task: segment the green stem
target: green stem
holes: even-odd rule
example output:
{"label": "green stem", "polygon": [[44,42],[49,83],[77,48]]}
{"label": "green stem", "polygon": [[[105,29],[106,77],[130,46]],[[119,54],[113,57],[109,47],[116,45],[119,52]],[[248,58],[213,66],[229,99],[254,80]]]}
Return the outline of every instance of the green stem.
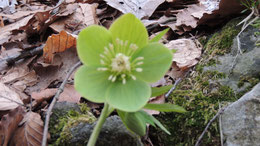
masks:
{"label": "green stem", "polygon": [[111,112],[109,110],[109,104],[105,103],[104,106],[104,107],[99,118],[97,123],[91,135],[88,143],[87,146],[95,146],[95,144],[96,142],[102,127],[105,121],[106,117],[108,117]]}

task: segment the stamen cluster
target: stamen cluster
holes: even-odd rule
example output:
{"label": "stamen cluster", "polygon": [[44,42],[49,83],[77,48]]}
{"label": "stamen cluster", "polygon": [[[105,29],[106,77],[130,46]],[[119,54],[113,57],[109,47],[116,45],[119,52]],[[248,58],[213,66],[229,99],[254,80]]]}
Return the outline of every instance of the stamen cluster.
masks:
{"label": "stamen cluster", "polygon": [[137,78],[133,75],[133,71],[140,72],[144,70],[139,66],[143,64],[143,61],[144,57],[138,57],[134,59],[132,57],[138,48],[139,47],[135,44],[131,43],[130,45],[127,40],[125,41],[121,40],[117,38],[116,41],[115,46],[111,43],[107,46],[109,47],[104,47],[104,53],[100,54],[100,64],[103,65],[96,70],[101,71],[108,71],[112,74],[107,78],[114,83],[117,79],[122,80],[123,85],[124,84],[126,83],[126,79],[130,77],[134,80]]}

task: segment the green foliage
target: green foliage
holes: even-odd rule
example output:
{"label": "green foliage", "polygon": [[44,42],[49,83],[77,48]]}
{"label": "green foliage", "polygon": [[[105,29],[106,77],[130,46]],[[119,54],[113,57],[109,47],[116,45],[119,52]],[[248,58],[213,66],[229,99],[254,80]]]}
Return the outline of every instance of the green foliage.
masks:
{"label": "green foliage", "polygon": [[174,85],[167,85],[169,86],[156,87],[152,87],[152,93],[151,97],[155,97],[163,94],[169,91],[173,86]]}
{"label": "green foliage", "polygon": [[151,115],[142,110],[141,110],[137,112],[127,112],[119,111],[119,110],[117,111],[120,117],[127,128],[131,131],[132,131],[140,136],[144,136],[146,132],[146,128],[147,124],[149,124],[155,127],[156,127],[156,125],[161,128],[164,132],[170,135],[170,132],[155,118]]}
{"label": "green foliage", "polygon": [[187,111],[182,107],[177,105],[165,103],[166,104],[146,104],[144,107],[144,109],[148,109],[153,110],[164,112],[174,112],[183,113]]}
{"label": "green foliage", "polygon": [[169,30],[169,28],[168,28],[164,30],[157,35],[152,39],[151,38],[150,42],[158,42]]}
{"label": "green foliage", "polygon": [[[154,82],[160,79],[170,67],[172,60],[172,52],[161,44],[157,42],[148,42],[148,33],[143,23],[132,14],[125,14],[115,21],[108,30],[103,27],[95,25],[88,27],[80,32],[77,43],[77,49],[79,57],[83,64],[77,71],[75,75],[75,88],[82,96],[91,101],[101,103],[107,103],[114,108],[128,112],[134,112],[140,110],[148,101],[151,94],[151,89],[148,83]],[[154,41],[157,41],[168,30],[164,30]]]}
{"label": "green foliage", "polygon": [[[118,113],[126,127],[137,134],[141,136],[145,135],[146,131],[146,124],[156,125],[169,134],[165,127],[156,119],[140,109],[146,105],[152,93],[149,83],[155,82],[165,75],[172,63],[173,52],[158,42],[168,29],[164,30],[160,34],[150,41],[148,39],[148,33],[145,27],[140,20],[136,18],[133,14],[125,14],[117,19],[108,30],[101,26],[93,25],[81,31],[77,41],[77,49],[78,55],[83,64],[77,71],[75,74],[75,89],[85,98],[93,102],[104,103],[105,105],[97,123],[89,140],[88,145],[95,145],[98,136],[106,117],[115,109],[117,109]],[[158,110],[182,112],[185,110],[184,109],[174,105],[157,105],[147,106]],[[159,95],[166,91],[169,87],[165,87],[154,90],[153,95]]]}

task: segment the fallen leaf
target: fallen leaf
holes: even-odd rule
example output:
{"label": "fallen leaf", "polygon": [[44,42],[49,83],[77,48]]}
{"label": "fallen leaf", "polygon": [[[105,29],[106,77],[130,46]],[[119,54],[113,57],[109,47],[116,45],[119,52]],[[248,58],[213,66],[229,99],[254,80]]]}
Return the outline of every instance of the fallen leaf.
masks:
{"label": "fallen leaf", "polygon": [[43,127],[43,122],[40,115],[37,113],[32,112],[28,112],[24,117],[23,121],[19,124],[24,124],[16,130],[14,135],[10,142],[10,146],[40,146],[42,141],[43,134],[43,130],[44,126]]}
{"label": "fallen leaf", "polygon": [[31,94],[31,98],[34,99],[35,99],[32,104],[33,107],[36,107],[42,103],[42,102],[50,99],[56,94],[57,90],[56,88],[48,88],[43,90],[42,90],[39,92],[32,92]]}
{"label": "fallen leaf", "polygon": [[65,30],[72,33],[72,32],[83,29],[84,28],[90,25],[97,24],[98,24],[98,20],[96,14],[96,9],[98,5],[99,4],[84,4],[80,3],[77,8],[73,14],[66,17],[62,18],[50,25],[50,29],[51,28],[56,32],[60,32],[63,30]]}
{"label": "fallen leaf", "polygon": [[73,36],[64,31],[62,31],[58,34],[53,34],[52,36],[48,37],[46,44],[44,47],[43,52],[44,62],[46,63],[50,63],[50,65],[53,61],[53,58],[55,53],[63,52],[67,49],[74,47],[75,49],[76,45],[76,37]]}
{"label": "fallen leaf", "polygon": [[143,1],[137,0],[120,0],[122,1],[114,0],[104,0],[108,3],[107,4],[116,9],[117,9],[123,13],[131,13],[135,15],[136,17],[141,18],[146,17],[144,16],[150,17],[158,6],[164,2],[166,0],[141,0]]}
{"label": "fallen leaf", "polygon": [[170,49],[175,49],[177,50],[174,54],[173,60],[180,69],[185,70],[197,64],[199,59],[201,55],[202,48],[201,46],[196,44],[193,40],[189,39],[179,39],[171,41],[165,45]]}
{"label": "fallen leaf", "polygon": [[239,1],[235,0],[200,0],[199,3],[190,5],[186,8],[182,10],[176,15],[177,21],[175,25],[177,26],[175,28],[171,27],[172,29],[177,30],[179,34],[183,34],[186,31],[190,31],[195,28],[199,25],[202,25],[215,26],[221,23],[226,19],[223,18],[237,14],[241,14],[240,13],[244,8]]}
{"label": "fallen leaf", "polygon": [[14,91],[12,90],[4,84],[0,82],[0,111],[5,110],[10,110],[14,109],[20,105],[18,104],[23,104],[23,103],[20,98],[18,94]]}
{"label": "fallen leaf", "polygon": [[58,101],[60,102],[65,101],[75,103],[79,103],[81,96],[76,90],[75,91],[74,85],[72,85],[66,84],[64,90],[59,97]]}
{"label": "fallen leaf", "polygon": [[25,114],[25,112],[23,108],[19,106],[19,107],[16,108],[12,110],[6,115],[5,115],[1,118],[0,125],[0,140],[1,146],[7,146],[10,139],[13,135],[15,131],[18,127],[18,125],[22,120]]}
{"label": "fallen leaf", "polygon": [[79,60],[76,49],[73,47],[69,49],[68,49],[63,52],[57,53],[55,53],[52,64],[45,64],[42,57],[36,64],[34,64],[33,68],[39,78],[39,82],[35,85],[26,89],[26,93],[30,95],[31,93],[36,91],[40,91],[44,89],[48,88],[49,85],[55,81],[58,82],[62,82],[73,65],[75,65]]}
{"label": "fallen leaf", "polygon": [[20,20],[15,23],[14,23],[7,25],[6,25],[0,29],[0,45],[1,45],[6,42],[8,42],[10,38],[12,35],[12,31],[18,29],[23,26],[25,26],[28,22],[33,16],[34,15],[29,15],[31,16],[28,16]]}

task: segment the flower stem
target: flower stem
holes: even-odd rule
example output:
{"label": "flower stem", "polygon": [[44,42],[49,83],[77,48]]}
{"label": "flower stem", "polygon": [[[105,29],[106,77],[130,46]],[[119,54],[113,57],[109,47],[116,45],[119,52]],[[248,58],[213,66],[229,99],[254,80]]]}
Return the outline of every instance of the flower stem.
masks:
{"label": "flower stem", "polygon": [[88,143],[87,146],[95,146],[95,144],[96,142],[102,127],[104,123],[106,118],[108,117],[111,112],[109,110],[109,104],[105,103],[104,106],[104,107],[98,120],[97,124],[95,126],[93,131],[91,135]]}

